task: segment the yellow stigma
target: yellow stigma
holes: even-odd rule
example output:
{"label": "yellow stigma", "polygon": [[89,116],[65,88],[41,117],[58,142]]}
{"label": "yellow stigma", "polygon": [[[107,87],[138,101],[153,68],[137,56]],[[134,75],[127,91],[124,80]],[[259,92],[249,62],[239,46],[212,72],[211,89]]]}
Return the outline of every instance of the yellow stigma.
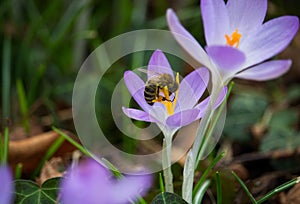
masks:
{"label": "yellow stigma", "polygon": [[[174,100],[172,101],[170,100],[169,91],[167,86],[166,86],[161,90],[167,100],[162,100],[163,97],[159,97],[161,98],[155,100],[155,102],[159,102],[165,105],[168,115],[173,115],[174,113],[175,107],[176,107],[178,92],[179,88],[177,89],[175,93]],[[175,79],[179,86],[179,73],[176,74],[176,79]]]}
{"label": "yellow stigma", "polygon": [[240,42],[240,38],[243,36],[238,32],[238,29],[237,29],[230,35],[232,36],[230,36],[226,34],[225,36],[226,40],[226,44],[232,47],[234,46],[234,47],[238,48]]}

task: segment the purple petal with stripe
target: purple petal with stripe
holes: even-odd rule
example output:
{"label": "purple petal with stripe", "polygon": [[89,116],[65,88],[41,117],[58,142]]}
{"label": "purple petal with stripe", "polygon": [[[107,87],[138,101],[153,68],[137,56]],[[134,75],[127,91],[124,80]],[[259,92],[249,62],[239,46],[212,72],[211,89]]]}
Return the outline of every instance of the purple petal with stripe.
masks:
{"label": "purple petal with stripe", "polygon": [[234,76],[234,74],[241,70],[246,58],[244,53],[235,48],[228,46],[208,46],[206,49],[208,54],[219,69],[220,73],[223,78],[229,78]]}
{"label": "purple petal with stripe", "polygon": [[299,22],[298,17],[292,16],[282,16],[284,17],[279,17],[271,20],[263,24],[257,32],[252,35],[238,48],[247,54],[247,61],[244,65],[244,69],[245,68],[252,66],[262,62],[277,54],[283,50],[291,42],[298,30],[299,26]]}
{"label": "purple petal with stripe", "polygon": [[146,112],[136,109],[122,107],[122,109],[125,114],[126,115],[130,118],[137,120],[148,122],[157,122],[152,118],[151,118],[150,114]]}
{"label": "purple petal with stripe", "polygon": [[225,5],[224,0],[201,0],[201,8],[203,23],[205,35],[206,42],[208,46],[213,45],[221,45],[225,44],[226,40],[225,38],[225,34],[229,34],[230,30],[230,25],[228,13]]}
{"label": "purple petal with stripe", "polygon": [[206,67],[210,67],[210,62],[208,57],[206,53],[203,49],[191,34],[183,27],[178,18],[172,9],[168,9],[167,12],[167,21],[169,28],[177,42],[182,46],[184,50],[190,54],[193,58],[201,63]]}
{"label": "purple petal with stripe", "polygon": [[165,55],[164,54],[161,50],[156,50],[152,55],[148,64],[148,79],[159,75],[165,73],[169,74],[174,78],[173,72],[171,67]]}
{"label": "purple petal with stripe", "polygon": [[148,104],[147,103],[144,97],[144,91],[145,85],[144,81],[139,78],[134,72],[130,71],[126,71],[124,74],[124,80],[127,87],[131,95],[144,111],[148,112],[148,111],[151,106]]}
{"label": "purple petal with stripe", "polygon": [[180,86],[178,92],[178,103],[175,111],[178,110],[184,110],[188,109],[193,108],[203,94],[207,87],[209,81],[210,75],[208,69],[204,67],[195,70],[189,74],[181,81]]}
{"label": "purple petal with stripe", "polygon": [[290,69],[292,62],[291,60],[273,60],[258,65],[250,68],[236,75],[237,78],[252,80],[259,81],[269,80],[274,79],[284,74]]}
{"label": "purple petal with stripe", "polygon": [[261,26],[264,20],[266,14],[267,8],[267,0],[228,0],[228,4],[227,2],[226,7],[227,8],[230,21],[231,29],[232,30],[238,29],[239,33],[241,33],[243,39],[243,35],[255,30]]}
{"label": "purple petal with stripe", "polygon": [[166,123],[168,126],[173,127],[180,127],[185,126],[189,124],[198,119],[200,118],[198,117],[200,112],[198,109],[189,109],[187,110],[181,111],[174,114],[167,118]]}

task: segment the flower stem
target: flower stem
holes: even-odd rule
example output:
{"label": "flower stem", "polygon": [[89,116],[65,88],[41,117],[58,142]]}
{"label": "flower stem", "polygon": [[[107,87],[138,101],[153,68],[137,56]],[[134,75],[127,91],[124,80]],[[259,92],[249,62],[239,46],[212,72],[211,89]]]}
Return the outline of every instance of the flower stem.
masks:
{"label": "flower stem", "polygon": [[166,192],[174,193],[173,186],[173,177],[171,167],[171,155],[172,141],[172,137],[168,135],[165,135],[165,139],[163,141],[162,160],[163,173],[165,184],[165,188]]}

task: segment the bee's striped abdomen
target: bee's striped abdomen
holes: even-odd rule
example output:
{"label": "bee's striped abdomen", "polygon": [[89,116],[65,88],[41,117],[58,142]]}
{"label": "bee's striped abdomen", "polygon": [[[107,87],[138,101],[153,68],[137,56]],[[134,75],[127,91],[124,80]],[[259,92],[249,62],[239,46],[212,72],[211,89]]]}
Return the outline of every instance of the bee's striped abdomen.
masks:
{"label": "bee's striped abdomen", "polygon": [[153,105],[154,103],[153,101],[156,99],[158,88],[156,84],[147,84],[149,85],[145,86],[144,95],[146,101],[149,105]]}

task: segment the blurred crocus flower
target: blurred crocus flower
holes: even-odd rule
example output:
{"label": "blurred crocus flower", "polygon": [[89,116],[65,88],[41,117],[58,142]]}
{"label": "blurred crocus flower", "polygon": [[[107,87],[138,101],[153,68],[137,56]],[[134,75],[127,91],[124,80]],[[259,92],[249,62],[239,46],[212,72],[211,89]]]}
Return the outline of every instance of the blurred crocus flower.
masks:
{"label": "blurred crocus flower", "polygon": [[227,4],[222,0],[201,0],[201,10],[207,47],[205,52],[192,35],[182,26],[173,10],[169,9],[167,12],[167,19],[170,30],[174,33],[174,36],[178,42],[191,56],[210,69],[219,73],[224,83],[228,83],[233,77],[260,81],[273,79],[282,75],[291,67],[291,60],[279,60],[265,61],[282,51],[291,41],[297,32],[299,25],[299,21],[297,17],[293,16],[285,16],[276,18],[263,23],[267,9],[267,0],[228,0]]}
{"label": "blurred crocus flower", "polygon": [[63,204],[84,204],[82,203],[91,204],[122,204],[131,203],[137,200],[140,196],[144,196],[147,191],[148,191],[152,184],[152,177],[148,174],[130,175],[117,179],[113,176],[109,170],[102,166],[94,160],[88,160],[81,163],[77,166],[70,169],[67,174],[62,181],[61,186],[61,200]]}
{"label": "blurred crocus flower", "polygon": [[[165,100],[161,100],[153,101],[153,104],[148,104],[145,98],[144,91],[147,85],[145,83],[138,75],[131,71],[126,71],[124,75],[124,81],[130,93],[138,104],[143,110],[128,108],[123,108],[124,113],[129,117],[137,120],[156,123],[163,132],[165,136],[172,136],[181,127],[189,124],[203,116],[206,107],[207,107],[209,98],[207,98],[198,104],[200,98],[206,89],[209,79],[209,71],[205,68],[200,68],[192,72],[179,82],[179,78],[178,73],[175,77],[167,59],[161,50],[156,50],[153,54],[148,64],[148,82],[163,74],[169,74],[174,82],[175,80],[178,86],[176,91],[169,96],[169,89],[159,97],[165,97]],[[157,78],[157,83],[165,78]],[[226,95],[224,91],[223,96]],[[158,90],[162,92],[164,90]]]}
{"label": "blurred crocus flower", "polygon": [[12,179],[12,175],[10,169],[6,166],[0,166],[0,180],[1,184],[0,191],[0,203],[3,204],[11,204],[12,202],[13,197],[12,195],[14,188]]}

